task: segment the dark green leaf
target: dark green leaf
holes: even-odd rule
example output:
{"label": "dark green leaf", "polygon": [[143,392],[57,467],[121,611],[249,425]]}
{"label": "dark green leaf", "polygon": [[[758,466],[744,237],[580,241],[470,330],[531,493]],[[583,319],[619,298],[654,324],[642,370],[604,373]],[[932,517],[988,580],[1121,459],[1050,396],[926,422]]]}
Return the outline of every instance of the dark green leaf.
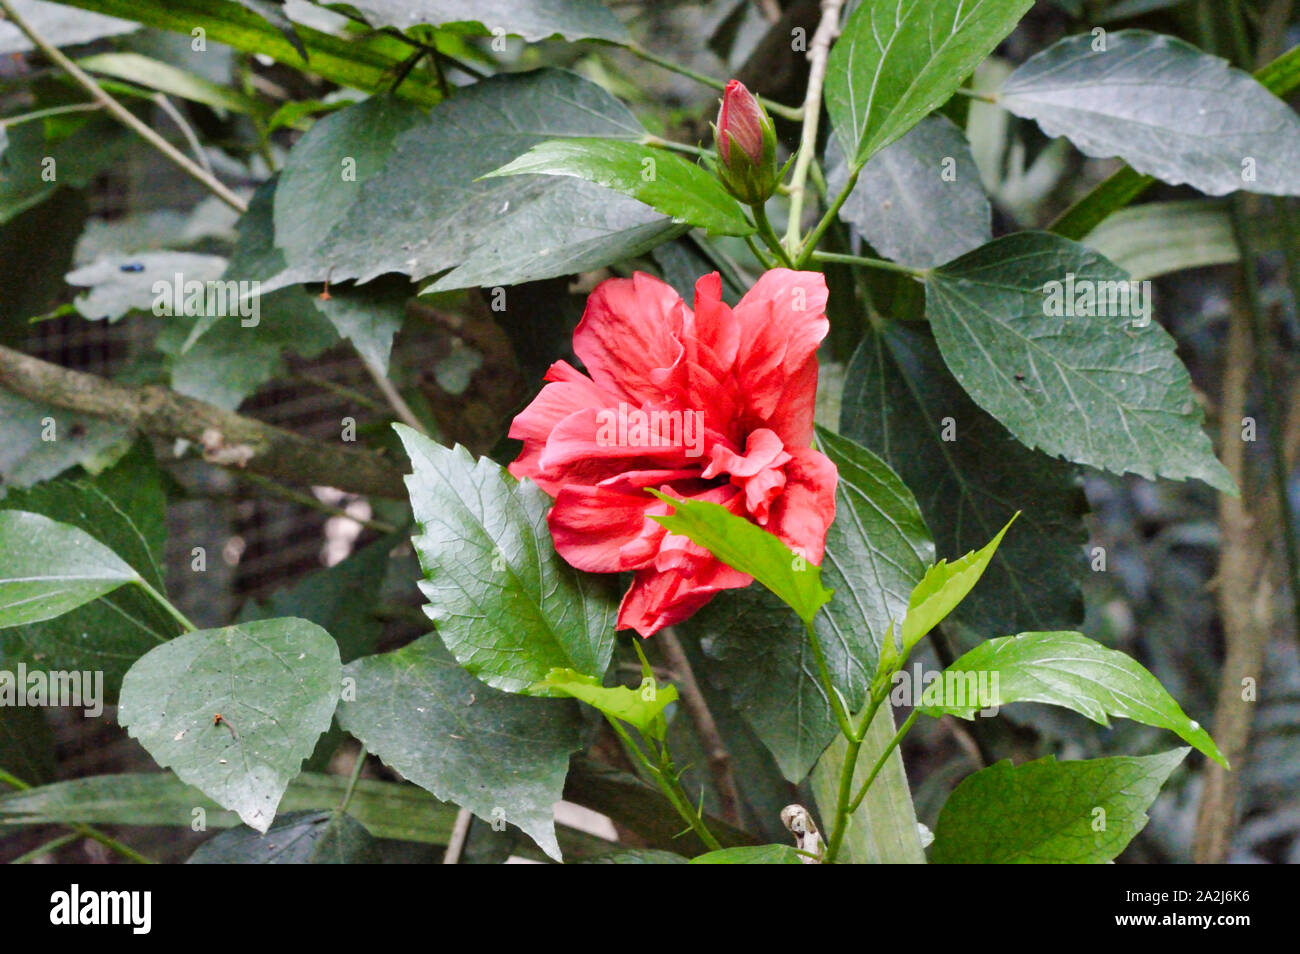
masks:
{"label": "dark green leaf", "polygon": [[591,864],[685,864],[689,861],[685,857],[666,851],[647,849],[635,849],[610,852],[591,859],[584,863]]}
{"label": "dark green leaf", "polygon": [[[965,136],[947,117],[929,116],[898,140],[875,155],[864,165],[853,191],[840,209],[840,217],[855,226],[869,245],[891,259],[916,267],[926,268],[938,265],[988,242],[992,238],[989,202]],[[826,177],[829,194],[836,195],[844,188],[850,172],[837,147]]]}
{"label": "dark green leaf", "polygon": [[842,431],[883,455],[918,496],[919,507],[935,533],[940,557],[953,558],[985,544],[1016,511],[1024,512],[986,571],[984,581],[959,605],[955,616],[982,633],[1070,627],[1083,619],[1079,579],[1087,568],[1082,546],[1087,537],[1081,518],[1087,507],[1073,466],[1028,449],[970,400],[945,367],[927,331],[893,322],[881,333],[869,333],[848,367],[842,410]]}
{"label": "dark green leaf", "polygon": [[344,672],[355,682],[355,699],[346,691],[338,721],[387,764],[439,798],[457,803],[488,822],[516,824],[553,858],[560,857],[554,829],[553,806],[561,797],[570,754],[581,747],[576,705],[566,701],[525,697],[494,691],[464,671],[444,649],[436,635],[431,634],[398,651],[364,658],[349,665]]}
{"label": "dark green leaf", "polygon": [[132,666],[123,681],[117,720],[149,751],[156,761],[237,814],[244,823],[264,833],[269,828],[285,790],[330,724],[340,691],[341,669],[337,646],[328,633],[306,620],[284,618],[187,633],[149,652]]}
{"label": "dark green leaf", "polygon": [[972,720],[979,709],[1019,702],[1041,702],[1069,708],[1106,727],[1109,715],[1120,716],[1169,730],[1226,768],[1228,763],[1207,732],[1188,717],[1155,677],[1127,654],[1106,648],[1076,632],[1035,632],[988,640],[953,662],[944,673],[969,674],[977,679],[944,680],[965,690],[973,685],[988,685],[990,698],[969,696],[972,705],[964,705],[944,692],[943,702],[932,704],[922,699],[921,711],[936,718],[946,713]]}
{"label": "dark green leaf", "polygon": [[1300,116],[1251,76],[1177,38],[1138,30],[1123,30],[1097,37],[1090,33],[1063,39],[1025,63],[1008,78],[997,100],[1014,114],[1036,120],[1048,136],[1066,136],[1085,154],[1097,157],[1120,156],[1134,169],[1173,184],[1187,183],[1208,194],[1220,195],[1239,190],[1286,195],[1300,194]]}
{"label": "dark green leaf", "polygon": [[[1177,357],[1173,340],[1150,316],[1150,298],[1139,286],[1131,299],[1128,275],[1093,251],[1049,233],[1021,232],[1001,238],[930,272],[926,282],[927,311],[945,362],[966,391],[1028,446],[1118,473],[1135,472],[1145,477],[1198,478],[1223,491],[1236,493],[1232,479],[1214,457],[1187,371]],[[1078,309],[1085,292],[1091,293],[1095,304]]]}
{"label": "dark green leaf", "polygon": [[42,708],[37,706],[0,706],[0,768],[30,785],[41,785],[52,781],[56,775],[55,756],[55,740]]}
{"label": "dark green leaf", "polygon": [[201,845],[188,860],[186,864],[372,864],[381,862],[379,845],[359,823],[348,815],[334,816],[329,812],[281,814],[265,834],[242,827],[222,833]]}
{"label": "dark green leaf", "polygon": [[493,687],[512,692],[526,691],[555,668],[570,668],[588,675],[603,677],[613,648],[616,605],[613,577],[576,572],[554,552],[545,518],[551,500],[530,481],[518,482],[487,457],[475,461],[463,447],[448,449],[401,425],[396,426],[415,471],[407,479],[414,515],[422,534],[412,539],[427,579],[419,585],[430,602],[426,608],[448,648],[469,671]]}
{"label": "dark green leaf", "polygon": [[[433,286],[438,290],[485,285],[506,285],[590,269],[640,254],[686,230],[640,203],[588,182],[553,175],[475,180],[545,140],[581,136],[639,141],[645,132],[632,114],[601,88],[569,72],[543,70],[495,77],[466,88],[424,120],[408,126],[409,115],[394,119],[377,104],[359,104],[322,119],[287,158],[285,178],[304,176],[311,185],[302,192],[286,191],[276,202],[276,231],[288,268],[265,286],[266,291],[290,282],[358,280],[363,283],[390,271],[421,279],[454,268]],[[323,203],[338,219],[304,216],[304,203]],[[355,160],[355,181],[343,180],[348,157]]]}
{"label": "dark green leaf", "polygon": [[1103,863],[1113,860],[1147,823],[1146,809],[1155,801],[1161,786],[1190,750],[1183,748],[1148,757],[1115,757],[1084,761],[1058,762],[1051,756],[1015,767],[1006,759],[967,778],[952,793],[939,816],[930,853],[931,863]]}
{"label": "dark green leaf", "polygon": [[950,97],[972,71],[1014,28],[1033,0],[862,0],[845,22],[842,33],[830,52],[825,88],[825,99],[835,132],[852,168],[860,164],[894,141]]}

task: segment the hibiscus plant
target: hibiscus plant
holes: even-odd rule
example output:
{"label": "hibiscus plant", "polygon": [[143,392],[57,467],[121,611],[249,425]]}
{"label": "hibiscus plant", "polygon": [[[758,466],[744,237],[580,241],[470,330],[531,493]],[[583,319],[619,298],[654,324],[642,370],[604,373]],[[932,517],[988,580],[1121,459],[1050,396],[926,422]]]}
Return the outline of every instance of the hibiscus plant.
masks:
{"label": "hibiscus plant", "polygon": [[[86,825],[141,824],[230,829],[204,842],[194,860],[248,861],[278,834],[301,860],[373,861],[399,841],[433,846],[450,859],[522,857],[630,863],[1108,862],[1132,841],[1171,774],[1228,770],[1230,759],[1153,674],[1084,620],[1083,579],[1107,567],[1084,522],[1083,470],[1199,484],[1235,501],[1241,474],[1215,457],[1200,396],[1153,299],[1150,277],[1189,264],[1249,260],[1247,194],[1300,196],[1300,119],[1282,98],[1300,83],[1300,47],[1277,49],[1264,24],[1212,9],[1185,39],[1122,22],[1124,4],[962,0],[708,4],[713,63],[655,40],[664,9],[581,0],[505,3],[0,0],[0,50],[24,56],[0,126],[0,223],[24,221],[139,152],[209,189],[208,219],[154,242],[92,248],[66,280],[79,291],[21,319],[130,321],[147,331],[150,354],[108,381],[1,347],[0,731],[0,825],[69,824],[131,858],[129,840]],[[185,580],[208,571],[204,541],[165,536],[185,465],[231,474],[248,493],[279,493],[350,528],[340,561],[235,612],[207,602]],[[61,675],[75,674],[165,772],[54,781],[40,769],[41,707],[57,700]],[[337,392],[353,410],[308,438],[239,412],[252,393],[334,347],[371,377]],[[1181,219],[1124,218],[1156,181],[1179,187],[1227,234],[1228,258],[1180,245]],[[1078,739],[1129,719],[1128,754],[1006,741],[1066,711]],[[915,726],[941,726],[969,752],[943,780],[903,756]],[[554,807],[563,799],[607,815],[619,837],[592,835]],[[1245,45],[1215,52],[1224,16]],[[1009,128],[1037,157],[1008,158]],[[913,799],[920,787],[944,796],[934,812]],[[643,74],[682,84],[648,94]]]}

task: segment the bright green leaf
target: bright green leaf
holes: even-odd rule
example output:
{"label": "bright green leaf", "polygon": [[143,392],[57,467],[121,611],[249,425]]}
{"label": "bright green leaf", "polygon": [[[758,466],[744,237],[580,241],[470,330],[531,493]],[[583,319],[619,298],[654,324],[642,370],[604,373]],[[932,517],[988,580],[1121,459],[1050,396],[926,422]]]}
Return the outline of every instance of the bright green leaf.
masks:
{"label": "bright green leaf", "polygon": [[805,857],[789,845],[773,844],[770,845],[738,847],[712,851],[691,859],[689,864],[802,864]]}
{"label": "bright green leaf", "polygon": [[533,692],[543,695],[566,695],[591,705],[606,715],[628,722],[643,732],[661,740],[664,735],[663,710],[678,698],[676,689],[673,685],[658,686],[650,684],[634,690],[626,686],[604,687],[597,678],[567,669],[556,668],[550,671],[545,679],[532,687]]}
{"label": "bright green leaf", "polygon": [[724,563],[755,578],[792,608],[805,623],[810,623],[820,607],[830,600],[832,591],[821,585],[819,567],[793,551],[772,533],[714,503],[676,498],[651,490],[652,494],[672,506],[672,514],[650,516],[672,533],[681,534],[706,549]]}
{"label": "bright green leaf", "polygon": [[1183,748],[1148,757],[1115,757],[1084,761],[1057,762],[1053,756],[1013,767],[1006,759],[965,779],[949,797],[939,817],[930,854],[931,863],[998,864],[1104,863],[1113,860],[1147,823],[1146,809],[1154,802],[1164,782],[1190,750]]}
{"label": "bright green leaf", "polygon": [[575,138],[543,142],[483,178],[528,174],[569,176],[597,184],[632,197],[679,222],[703,228],[713,235],[748,235],[755,229],[744,216],[737,201],[724,190],[715,176],[700,166],[664,150],[625,140]]}
{"label": "bright green leaf", "polygon": [[259,115],[263,110],[262,105],[255,99],[243,93],[167,63],[133,52],[100,53],[76,60],[78,66],[91,73],[127,81],[156,91],[216,108],[244,115]]}
{"label": "bright green leaf", "polygon": [[[972,720],[979,709],[1019,702],[1047,703],[1069,708],[1102,725],[1108,725],[1108,715],[1120,716],[1171,731],[1226,768],[1227,761],[1203,727],[1189,719],[1156,677],[1129,656],[1107,648],[1075,632],[1026,633],[988,640],[952,663],[944,672],[956,674],[956,681],[945,676],[944,686],[961,684],[963,691],[973,686],[988,686],[988,697],[969,695],[970,706],[945,696],[941,703],[931,704],[922,699],[921,711],[936,718],[946,713]],[[963,672],[972,678],[962,679]]]}

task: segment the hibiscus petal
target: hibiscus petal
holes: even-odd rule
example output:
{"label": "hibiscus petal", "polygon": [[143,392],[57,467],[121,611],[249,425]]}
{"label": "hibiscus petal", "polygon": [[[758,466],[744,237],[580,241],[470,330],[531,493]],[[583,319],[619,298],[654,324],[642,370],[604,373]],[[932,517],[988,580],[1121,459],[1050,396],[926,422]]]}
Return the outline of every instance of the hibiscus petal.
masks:
{"label": "hibiscus petal", "polygon": [[772,505],[767,528],[812,563],[820,565],[824,554],[826,534],[835,517],[836,507],[835,495],[838,473],[834,463],[818,451],[806,448],[792,450],[792,460],[785,465],[786,484],[784,490]]}
{"label": "hibiscus petal", "polygon": [[684,371],[681,365],[684,349],[679,337],[686,321],[686,306],[672,287],[652,276],[637,272],[632,279],[610,279],[600,283],[589,296],[583,317],[574,333],[573,348],[598,386],[620,399],[635,404],[657,401],[674,388],[675,375]]}
{"label": "hibiscus petal", "polygon": [[758,418],[766,420],[774,415],[781,403],[787,378],[804,368],[829,330],[829,324],[824,313],[828,295],[824,279],[820,273],[775,269],[764,273],[733,310],[742,331],[734,372],[750,407]]}
{"label": "hibiscus petal", "polygon": [[556,551],[575,568],[593,572],[620,572],[646,566],[657,550],[657,540],[647,540],[641,554],[634,554],[632,546],[648,535],[654,537],[654,528],[658,528],[658,537],[667,532],[662,526],[646,518],[646,509],[661,502],[641,492],[626,493],[603,487],[565,486],[559,492],[547,518]]}

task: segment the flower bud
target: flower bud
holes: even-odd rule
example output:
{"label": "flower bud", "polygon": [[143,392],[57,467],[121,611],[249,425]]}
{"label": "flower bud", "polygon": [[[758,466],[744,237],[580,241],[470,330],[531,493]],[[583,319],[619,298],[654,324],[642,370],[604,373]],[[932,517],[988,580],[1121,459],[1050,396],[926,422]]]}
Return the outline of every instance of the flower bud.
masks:
{"label": "flower bud", "polygon": [[714,128],[716,149],[719,157],[718,176],[730,193],[746,204],[755,205],[763,202],[775,191],[779,176],[776,158],[776,134],[772,120],[754,95],[739,80],[731,80],[726,87],[717,122]]}

